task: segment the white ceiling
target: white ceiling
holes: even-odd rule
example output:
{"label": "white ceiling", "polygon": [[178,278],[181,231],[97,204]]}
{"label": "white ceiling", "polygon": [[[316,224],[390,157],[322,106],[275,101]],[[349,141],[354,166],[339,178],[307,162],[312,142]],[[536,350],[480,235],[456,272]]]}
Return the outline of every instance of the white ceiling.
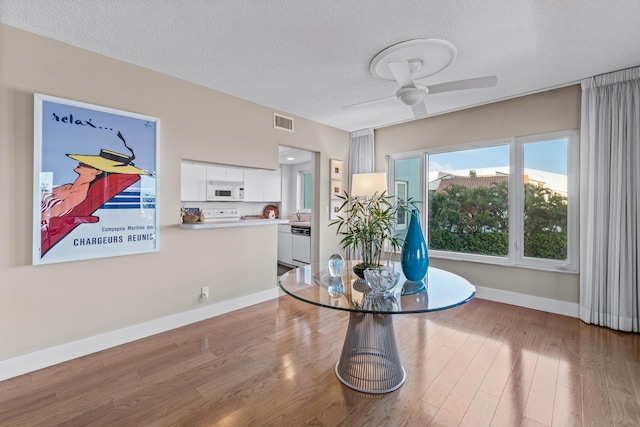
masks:
{"label": "white ceiling", "polygon": [[309,162],[312,160],[312,153],[308,151],[304,150],[286,147],[280,146],[279,149],[279,164],[291,165]]}
{"label": "white ceiling", "polygon": [[395,99],[347,111],[344,106],[393,95],[398,85],[376,79],[369,74],[369,61],[379,52],[390,45],[414,38],[435,38],[447,40],[456,46],[458,53],[454,63],[443,71],[420,82],[427,85],[454,80],[493,75],[498,77],[497,87],[427,95],[428,114],[438,114],[571,84],[594,75],[640,65],[640,0],[371,0],[365,1],[323,0],[280,0],[258,1],[236,0],[56,0],[0,0],[0,22],[255,102],[286,113],[303,117],[348,131],[379,127],[412,119],[412,110]]}

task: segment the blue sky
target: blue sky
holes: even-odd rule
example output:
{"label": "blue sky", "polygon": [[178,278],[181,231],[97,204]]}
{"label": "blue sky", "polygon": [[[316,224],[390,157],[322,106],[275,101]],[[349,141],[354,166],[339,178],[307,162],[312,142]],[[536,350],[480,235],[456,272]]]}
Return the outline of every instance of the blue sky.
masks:
{"label": "blue sky", "polygon": [[[509,165],[509,145],[498,146],[429,155],[429,166],[431,171],[445,170],[474,169],[497,167],[504,167]],[[567,175],[567,139],[524,144],[525,167],[533,169]]]}
{"label": "blue sky", "polygon": [[556,140],[536,143],[525,144],[524,149],[524,153],[525,167],[545,171],[566,175],[567,171],[568,156],[567,149],[567,139]]}

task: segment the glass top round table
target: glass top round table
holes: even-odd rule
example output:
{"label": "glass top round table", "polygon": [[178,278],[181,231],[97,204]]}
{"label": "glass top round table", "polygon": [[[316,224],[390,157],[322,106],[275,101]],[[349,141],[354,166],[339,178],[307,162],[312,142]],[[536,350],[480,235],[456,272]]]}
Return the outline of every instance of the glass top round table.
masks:
{"label": "glass top round table", "polygon": [[398,389],[404,382],[406,375],[401,363],[393,329],[392,314],[421,313],[452,308],[470,301],[475,294],[475,287],[465,279],[445,270],[429,267],[425,278],[418,282],[410,281],[403,275],[400,263],[393,263],[394,271],[401,273],[395,288],[385,292],[373,292],[364,280],[356,276],[351,267],[358,261],[345,261],[341,277],[331,277],[327,264],[313,264],[291,270],[280,277],[279,284],[283,291],[294,298],[318,306],[351,312],[341,356],[335,367],[336,375],[345,385],[360,391],[370,393],[385,393]]}

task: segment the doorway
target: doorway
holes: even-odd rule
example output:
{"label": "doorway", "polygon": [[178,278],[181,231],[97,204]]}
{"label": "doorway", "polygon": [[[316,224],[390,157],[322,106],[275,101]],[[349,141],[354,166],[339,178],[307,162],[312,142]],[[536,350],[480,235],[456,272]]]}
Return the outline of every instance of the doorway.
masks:
{"label": "doorway", "polygon": [[[316,234],[317,228],[316,223],[318,208],[315,204],[317,187],[316,178],[316,159],[317,153],[298,148],[279,146],[279,163],[282,179],[282,196],[280,208],[281,218],[293,220],[292,225],[296,222],[302,222],[310,224],[310,261],[313,262],[318,242]],[[279,255],[288,251],[279,250],[278,263],[278,276],[299,264],[284,258]],[[278,235],[279,243],[279,249],[282,249],[283,241],[287,236],[281,233],[284,227],[280,227]],[[292,258],[296,258],[295,253]]]}

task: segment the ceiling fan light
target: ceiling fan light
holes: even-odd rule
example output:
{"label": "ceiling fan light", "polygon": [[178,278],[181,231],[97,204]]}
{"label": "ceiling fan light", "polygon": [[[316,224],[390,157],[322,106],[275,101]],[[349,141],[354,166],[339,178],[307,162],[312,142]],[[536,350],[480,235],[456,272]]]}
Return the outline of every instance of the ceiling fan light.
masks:
{"label": "ceiling fan light", "polygon": [[397,91],[396,95],[401,102],[409,106],[413,106],[419,103],[423,100],[426,95],[426,91],[424,89],[417,87],[419,88],[402,88]]}

